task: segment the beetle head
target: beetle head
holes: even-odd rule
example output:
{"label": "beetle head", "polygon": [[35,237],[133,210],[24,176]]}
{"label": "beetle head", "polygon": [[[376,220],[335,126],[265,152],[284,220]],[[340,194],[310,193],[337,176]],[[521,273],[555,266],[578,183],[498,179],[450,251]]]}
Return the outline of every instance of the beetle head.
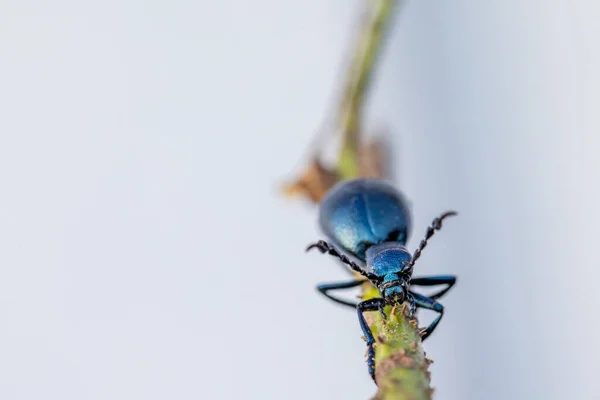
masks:
{"label": "beetle head", "polygon": [[395,274],[391,274],[385,277],[383,281],[379,287],[380,292],[386,303],[391,304],[402,303],[407,297],[408,288],[408,284],[406,280],[401,277],[400,278]]}

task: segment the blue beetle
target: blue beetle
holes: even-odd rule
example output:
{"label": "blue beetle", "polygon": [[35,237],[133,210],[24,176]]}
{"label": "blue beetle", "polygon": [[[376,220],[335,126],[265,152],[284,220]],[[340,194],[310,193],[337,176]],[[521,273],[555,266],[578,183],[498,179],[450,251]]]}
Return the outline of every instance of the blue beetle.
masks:
{"label": "blue beetle", "polygon": [[[443,316],[444,308],[436,300],[445,294],[456,282],[456,276],[439,276],[412,278],[413,267],[435,231],[440,229],[445,218],[457,214],[453,211],[447,212],[434,219],[432,225],[427,228],[426,235],[412,256],[405,246],[409,236],[411,223],[407,205],[401,194],[392,186],[383,180],[373,179],[357,179],[339,183],[331,189],[321,202],[319,209],[319,225],[331,243],[321,240],[307,247],[307,251],[317,248],[321,253],[327,253],[338,258],[356,272],[366,278],[349,281],[319,285],[317,289],[324,295],[337,303],[356,308],[360,325],[364,333],[368,348],[367,362],[370,375],[375,380],[374,344],[375,339],[364,317],[364,311],[379,311],[385,320],[384,306],[400,304],[407,300],[410,305],[411,316],[415,313],[417,308],[431,309],[439,314],[428,327],[420,332],[423,340],[433,332]],[[355,303],[332,296],[329,291],[357,287],[367,280],[379,289],[381,297]],[[414,285],[421,286],[447,285],[443,289],[430,296],[421,295],[411,290]]]}

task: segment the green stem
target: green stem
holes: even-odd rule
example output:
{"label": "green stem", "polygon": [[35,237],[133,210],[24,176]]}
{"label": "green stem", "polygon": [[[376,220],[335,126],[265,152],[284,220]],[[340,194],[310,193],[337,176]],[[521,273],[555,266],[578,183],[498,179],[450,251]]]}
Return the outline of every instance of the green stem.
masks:
{"label": "green stem", "polygon": [[365,96],[371,80],[374,67],[383,44],[386,27],[391,19],[396,0],[368,0],[366,7],[364,25],[361,33],[357,39],[356,47],[349,67],[349,71],[338,113],[340,127],[344,136],[339,158],[338,167],[341,178],[350,179],[359,175],[358,157],[359,135],[361,128],[361,117]]}
{"label": "green stem", "polygon": [[[392,311],[392,307],[386,307],[387,320],[383,320],[377,312],[368,314],[369,323],[376,339],[376,380],[379,388],[374,400],[431,400],[430,375],[427,367],[431,362],[425,356],[417,327],[417,321],[408,314],[406,304]],[[368,0],[366,18],[364,29],[357,42],[339,111],[339,121],[344,136],[338,160],[338,170],[342,179],[352,179],[360,176],[359,154],[361,125],[361,115],[366,92],[370,83],[375,64],[384,39],[385,26],[391,18],[395,0]],[[363,298],[367,299],[380,296],[378,289],[366,283],[363,287]]]}
{"label": "green stem", "polygon": [[[369,323],[376,340],[376,378],[378,386],[378,391],[373,400],[430,400],[432,393],[430,385],[430,374],[427,367],[433,362],[426,358],[417,326],[417,320],[408,313],[408,303],[394,308],[389,306],[384,309],[388,318],[384,321],[379,313],[372,313],[369,317]],[[362,295],[364,299],[380,297],[378,290],[371,285],[366,286]]]}

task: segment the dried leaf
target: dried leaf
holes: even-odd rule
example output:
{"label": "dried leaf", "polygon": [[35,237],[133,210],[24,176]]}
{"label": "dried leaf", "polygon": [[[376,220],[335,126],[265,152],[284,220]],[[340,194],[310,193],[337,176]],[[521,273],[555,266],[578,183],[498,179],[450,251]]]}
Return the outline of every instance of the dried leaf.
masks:
{"label": "dried leaf", "polygon": [[302,173],[298,179],[284,185],[283,189],[285,196],[296,197],[307,197],[315,204],[319,202],[331,187],[337,183],[339,179],[338,173],[323,166],[319,160],[314,159]]}

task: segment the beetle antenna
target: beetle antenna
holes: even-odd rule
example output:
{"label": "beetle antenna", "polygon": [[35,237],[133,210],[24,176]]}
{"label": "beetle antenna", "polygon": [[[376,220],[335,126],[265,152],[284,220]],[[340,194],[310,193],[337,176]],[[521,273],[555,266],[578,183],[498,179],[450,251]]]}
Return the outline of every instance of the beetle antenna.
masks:
{"label": "beetle antenna", "polygon": [[369,280],[374,284],[380,280],[380,277],[377,275],[366,271],[343,254],[339,252],[336,248],[331,246],[326,242],[322,240],[317,241],[319,242],[309,245],[306,249],[307,252],[314,248],[318,249],[322,254],[327,253],[337,258],[347,265],[354,271],[365,277]]}
{"label": "beetle antenna", "polygon": [[420,243],[419,247],[415,251],[413,255],[412,259],[405,267],[408,272],[412,272],[412,269],[415,263],[420,257],[423,250],[427,245],[429,239],[432,237],[436,230],[440,230],[442,227],[442,221],[448,217],[457,215],[457,212],[453,211],[448,211],[433,220],[432,224],[428,227],[426,232],[425,237]]}

